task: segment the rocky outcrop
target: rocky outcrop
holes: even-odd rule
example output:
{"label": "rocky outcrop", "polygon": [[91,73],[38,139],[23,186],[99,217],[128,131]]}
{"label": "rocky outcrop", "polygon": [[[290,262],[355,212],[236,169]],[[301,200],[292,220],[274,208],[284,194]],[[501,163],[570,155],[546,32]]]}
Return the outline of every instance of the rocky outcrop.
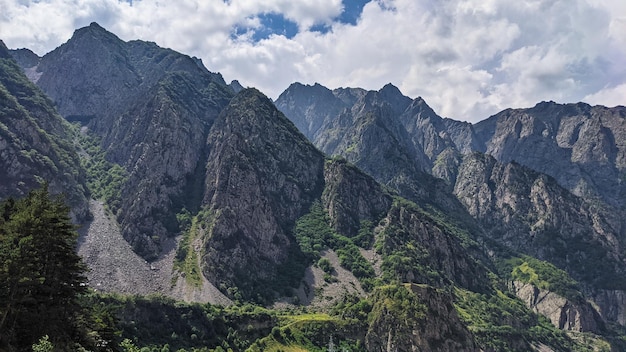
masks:
{"label": "rocky outcrop", "polygon": [[434,286],[443,287],[453,284],[477,292],[482,292],[489,289],[490,285],[487,275],[487,271],[481,258],[473,255],[473,250],[443,224],[437,222],[428,214],[409,202],[396,200],[383,220],[377,245],[377,249],[383,257],[382,267],[392,276],[387,279],[413,283],[427,283]]}
{"label": "rocky outcrop", "polygon": [[74,222],[85,222],[90,215],[86,196],[88,192],[85,185],[85,173],[81,166],[77,153],[72,143],[73,133],[69,126],[55,110],[51,101],[35,86],[29,81],[12,58],[4,43],[0,41],[0,193],[0,199],[23,196],[30,190],[40,186],[41,182],[48,181],[50,192],[57,194],[63,193],[71,209],[71,216]]}
{"label": "rocky outcrop", "polygon": [[605,321],[617,323],[621,325],[626,325],[626,292],[622,290],[596,290],[590,294],[591,299],[594,303],[599,313]]}
{"label": "rocky outcrop", "polygon": [[[429,204],[444,211],[448,215],[465,223],[473,221],[450,191],[450,181],[454,181],[460,156],[452,141],[445,131],[446,123],[420,98],[412,100],[401,93],[397,88],[390,84],[377,91],[367,91],[356,88],[342,88],[331,91],[319,86],[305,86],[294,83],[275,103],[293,121],[307,120],[317,126],[314,134],[309,136],[315,145],[329,155],[340,155],[373,177],[377,181],[397,191],[402,196],[421,204]],[[332,112],[322,109],[323,104],[339,104],[345,107],[333,117]],[[444,177],[448,183],[429,175],[430,169],[436,169],[437,176]],[[315,97],[308,99],[309,94]],[[458,127],[463,130],[468,128]]]}
{"label": "rocky outcrop", "polygon": [[319,133],[323,125],[327,123],[336,116],[344,109],[350,107],[347,103],[335,96],[331,90],[318,84],[311,86],[298,83],[294,83],[280,95],[275,104],[296,126],[308,138],[313,141]]}
{"label": "rocky outcrop", "polygon": [[[452,303],[452,297],[440,290],[426,285],[407,285],[380,288],[373,295],[372,321],[369,326],[366,337],[366,346],[368,351],[479,351],[480,349],[474,341],[473,336],[461,322]],[[403,295],[403,300],[397,301],[388,298],[393,297],[397,299]]]}
{"label": "rocky outcrop", "polygon": [[357,236],[362,221],[367,220],[376,223],[386,214],[392,203],[392,197],[373,179],[354,166],[341,159],[334,159],[326,162],[324,172],[325,183],[326,187],[322,196],[322,200],[330,218],[331,225],[336,231],[349,237]]}
{"label": "rocky outcrop", "polygon": [[592,305],[583,300],[572,301],[553,292],[540,289],[532,284],[515,281],[512,285],[513,292],[531,309],[537,313],[546,316],[552,323],[556,327],[563,330],[582,332],[590,332],[598,334],[602,333],[605,329],[604,322],[599,314]]}
{"label": "rocky outcrop", "polygon": [[37,71],[37,67],[41,59],[39,56],[30,50],[25,48],[21,48],[23,49],[10,50],[10,53],[17,63],[23,70],[28,79],[35,83],[37,82],[41,75],[41,73]]}
{"label": "rocky outcrop", "polygon": [[[389,84],[379,91],[345,88],[332,91],[318,85],[313,87],[294,84],[281,95],[276,104],[292,121],[306,121],[298,125],[317,146],[327,153],[341,155],[381,182],[421,205],[427,204],[443,211],[449,221],[463,224],[477,239],[495,247],[525,253],[551,262],[568,272],[590,292],[621,292],[626,283],[622,278],[626,268],[626,260],[622,253],[625,218],[622,213],[624,160],[624,108],[592,107],[586,104],[569,104],[541,103],[530,109],[509,109],[475,125],[439,117],[421,98],[410,100]],[[615,294],[598,294],[598,301],[609,321],[618,321],[623,305]],[[446,181],[431,178],[427,172]],[[474,154],[475,150],[489,155]]]}
{"label": "rocky outcrop", "polygon": [[269,281],[277,279],[277,269],[288,261],[290,253],[297,250],[291,232],[296,220],[308,210],[313,200],[320,197],[324,186],[324,156],[308,142],[304,136],[277,110],[269,99],[254,89],[247,89],[240,92],[223,112],[213,126],[207,141],[209,152],[206,170],[205,190],[203,204],[214,214],[209,233],[204,240],[203,261],[203,274],[213,283],[220,288],[237,287],[247,295],[258,294]]}
{"label": "rocky outcrop", "polygon": [[621,244],[616,231],[600,210],[591,206],[582,199],[575,196],[562,187],[551,177],[541,174],[515,163],[501,164],[492,157],[478,153],[474,153],[464,157],[459,169],[454,192],[472,216],[479,220],[490,237],[512,249],[548,261],[565,270],[575,279],[591,286],[616,289],[624,287],[626,282],[617,278],[626,271],[626,262],[620,250]]}
{"label": "rocky outcrop", "polygon": [[602,106],[591,106],[583,103],[571,104],[557,104],[553,102],[543,102],[530,109],[508,109],[476,124],[474,128],[485,148],[481,151],[491,155],[501,162],[508,162],[512,160],[555,178],[557,182],[578,196],[598,198],[613,206],[622,206],[626,187],[623,181],[626,164],[626,146],[623,141],[626,140],[626,107],[607,108]]}

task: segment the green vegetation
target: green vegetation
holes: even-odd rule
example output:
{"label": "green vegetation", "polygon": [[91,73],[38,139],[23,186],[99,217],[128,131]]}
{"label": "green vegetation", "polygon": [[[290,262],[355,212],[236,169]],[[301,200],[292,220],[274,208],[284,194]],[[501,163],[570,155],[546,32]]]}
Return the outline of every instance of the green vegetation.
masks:
{"label": "green vegetation", "polygon": [[529,349],[528,341],[541,342],[560,351],[569,351],[574,350],[575,344],[565,333],[553,326],[547,318],[534,314],[515,296],[498,291],[487,294],[481,294],[455,288],[455,306],[460,317],[474,335],[480,347],[486,350],[505,351],[525,351]]}
{"label": "green vegetation", "polygon": [[497,263],[502,274],[506,278],[531,284],[541,289],[551,291],[571,300],[580,302],[583,298],[580,288],[578,283],[570,277],[567,273],[548,262],[524,255],[518,257],[512,257],[498,261]]}
{"label": "green vegetation", "polygon": [[[399,224],[391,224],[387,226],[375,245],[376,251],[384,257],[381,266],[383,282],[389,283],[416,282],[423,282],[431,284],[440,285],[443,279],[440,273],[429,265],[430,252],[422,245],[414,235],[410,233]],[[394,203],[392,207],[396,209],[401,208],[415,212],[420,212],[420,209],[414,203],[401,198],[395,198]]]}
{"label": "green vegetation", "polygon": [[94,198],[104,200],[111,211],[116,215],[121,205],[121,194],[122,188],[127,178],[127,172],[119,165],[106,160],[106,153],[101,147],[99,138],[92,135],[77,133],[77,142],[86,155],[81,158],[81,164],[87,171],[87,185]]}
{"label": "green vegetation", "polygon": [[38,342],[32,345],[32,351],[35,352],[52,352],[54,348],[52,344],[49,340],[49,337],[50,336],[46,335],[41,338],[40,338]]}
{"label": "green vegetation", "polygon": [[[373,286],[373,282],[375,274],[372,266],[361,254],[358,247],[352,239],[337,233],[331,229],[328,217],[319,199],[313,203],[309,212],[297,220],[294,231],[296,239],[299,245],[301,250],[307,258],[309,264],[314,263],[320,259],[320,252],[327,248],[335,250],[340,260],[340,265],[350,271],[362,282],[365,289],[371,289]],[[363,233],[367,232],[372,227],[365,222]],[[359,238],[363,238],[369,236],[367,233]]]}
{"label": "green vegetation", "polygon": [[187,210],[183,208],[183,211],[177,215],[179,226],[183,231],[183,235],[177,249],[174,264],[174,268],[185,275],[185,280],[188,285],[195,287],[201,287],[202,283],[202,275],[200,267],[200,261],[198,257],[198,253],[194,248],[194,244],[199,238],[201,232],[210,232],[213,225],[213,217],[208,209],[200,211],[197,216],[191,217]]}
{"label": "green vegetation", "polygon": [[365,248],[370,248],[373,244],[375,239],[373,229],[375,224],[370,220],[365,219],[360,221],[360,225],[358,233],[352,240],[358,247]]}
{"label": "green vegetation", "polygon": [[[0,280],[7,285],[0,285],[0,349],[11,351],[31,350],[35,351],[72,350],[150,352],[175,351],[179,352],[240,351],[326,351],[332,345],[336,350],[365,351],[365,334],[392,326],[398,336],[407,336],[433,317],[426,302],[421,301],[415,290],[421,288],[413,284],[394,284],[375,287],[368,298],[346,295],[326,312],[308,311],[304,308],[288,310],[271,310],[248,304],[240,304],[228,307],[178,302],[162,296],[125,296],[88,292],[84,284],[84,267],[75,252],[76,233],[67,216],[68,209],[60,199],[50,197],[45,187],[20,200],[9,199],[0,205]],[[527,350],[530,342],[540,342],[562,351],[586,349],[551,325],[549,321],[530,312],[520,300],[498,291],[486,295],[454,288],[455,306],[461,319],[469,328],[482,348],[503,351]],[[525,257],[523,262],[514,262],[517,273],[542,286],[542,266]],[[211,214],[203,210],[190,222],[189,231],[210,225]],[[578,337],[586,345],[606,347],[608,343],[592,336],[582,335]],[[316,264],[326,272],[334,270],[328,261],[321,257]],[[191,244],[196,233],[187,239],[187,247]],[[187,260],[190,255],[180,255]],[[337,240],[334,234],[330,242]],[[420,289],[436,289],[424,286]]]}
{"label": "green vegetation", "polygon": [[374,291],[372,299],[373,303],[372,310],[369,317],[369,321],[384,319],[383,315],[390,315],[394,320],[407,322],[422,319],[426,317],[427,307],[419,299],[417,295],[411,290],[411,284],[404,284],[402,285],[386,285],[377,287]]}
{"label": "green vegetation", "polygon": [[84,185],[85,175],[80,165],[80,161],[71,143],[71,126],[55,111],[53,103],[31,82],[27,78],[13,60],[6,58],[0,58],[0,122],[0,139],[4,140],[8,149],[8,156],[15,153],[16,159],[12,161],[11,167],[22,171],[17,175],[7,174],[3,180],[5,186],[11,185],[25,193],[32,188],[43,178],[49,181],[55,185],[64,184],[68,200],[72,205],[76,205],[84,201],[86,190]]}
{"label": "green vegetation", "polygon": [[[279,316],[279,324],[272,329],[271,334],[255,342],[247,351],[251,352],[272,351],[303,351],[322,352],[327,350],[326,347],[333,344],[337,350],[346,349],[352,351],[361,351],[363,350],[361,341],[352,339],[348,337],[352,327],[349,321],[344,320],[322,313],[306,314],[286,315]],[[330,342],[333,337],[335,342]]]}
{"label": "green vegetation", "polygon": [[161,352],[166,351],[188,352],[229,351],[317,351],[322,352],[332,336],[339,348],[347,348],[351,351],[362,351],[362,341],[353,339],[355,321],[326,314],[300,311],[276,311],[248,304],[223,307],[206,304],[192,304],[180,302],[161,296],[123,296],[112,294],[91,296],[96,299],[95,304],[113,308],[115,314],[119,319],[116,326],[120,333],[118,340],[123,351]]}
{"label": "green vegetation", "polygon": [[8,199],[0,205],[0,289],[0,348],[23,350],[31,347],[40,351],[46,351],[53,345],[62,350],[77,350],[81,346],[90,347],[109,342],[106,330],[102,325],[102,315],[81,305],[81,298],[86,292],[84,272],[86,268],[75,251],[77,236],[75,229],[69,218],[69,209],[60,197],[53,197],[48,194],[47,184],[40,189],[33,190],[24,198],[18,200]]}

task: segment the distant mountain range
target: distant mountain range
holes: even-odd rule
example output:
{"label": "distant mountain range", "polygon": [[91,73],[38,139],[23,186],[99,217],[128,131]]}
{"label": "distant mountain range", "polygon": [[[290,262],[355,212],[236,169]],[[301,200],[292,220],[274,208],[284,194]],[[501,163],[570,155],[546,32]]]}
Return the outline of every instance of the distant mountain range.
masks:
{"label": "distant mountain range", "polygon": [[[228,85],[219,74],[208,71],[199,60],[144,41],[125,42],[95,23],[77,30],[69,41],[41,58],[27,49],[11,50],[0,44],[0,199],[22,195],[46,179],[54,192],[66,194],[76,222],[86,224],[83,244],[104,234],[92,225],[105,216],[88,200],[94,198],[106,203],[111,224],[165,284],[153,285],[124,274],[110,275],[97,257],[85,260],[92,265],[91,280],[124,281],[124,285],[109,282],[104,289],[126,293],[157,292],[180,299],[214,303],[251,302],[267,306],[305,306],[312,311],[342,310],[342,338],[357,340],[366,351],[394,350],[591,350],[603,347],[624,348],[626,317],[626,181],[626,108],[542,102],[529,109],[508,109],[475,124],[441,118],[422,98],[408,98],[390,83],[377,91],[292,84],[274,103],[254,88],[243,89],[236,80]],[[109,262],[136,262],[135,254],[125,254]],[[348,307],[348,301],[367,302]],[[321,348],[329,341],[313,341]]]}

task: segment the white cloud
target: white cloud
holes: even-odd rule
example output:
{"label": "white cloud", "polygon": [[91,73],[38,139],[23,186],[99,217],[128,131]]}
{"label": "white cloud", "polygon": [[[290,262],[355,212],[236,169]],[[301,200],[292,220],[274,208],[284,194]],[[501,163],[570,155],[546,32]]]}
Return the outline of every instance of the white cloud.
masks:
{"label": "white cloud", "polygon": [[[96,21],[125,40],[137,39],[150,40],[190,55],[201,57],[210,70],[220,72],[228,79],[237,79],[245,85],[257,87],[274,99],[293,81],[308,83],[319,82],[329,87],[350,86],[378,89],[390,81],[411,97],[422,96],[440,115],[475,121],[505,108],[531,106],[542,100],[569,102],[584,100],[607,105],[626,104],[626,2],[609,0],[446,0],[379,0],[368,3],[355,26],[332,22],[342,11],[340,0],[270,0],[266,1],[244,0],[171,1],[135,0],[132,5],[124,1],[106,0],[48,0],[34,1],[0,0],[0,37],[10,47],[28,47],[43,55],[68,39],[74,29]],[[262,25],[257,16],[265,13],[279,13],[298,24],[300,32],[290,40],[278,34],[254,43],[249,35],[233,36],[235,26],[257,29]],[[309,31],[313,24],[331,25],[331,31],[324,34]]]}
{"label": "white cloud", "polygon": [[601,90],[595,93],[588,95],[583,100],[591,104],[598,105],[602,105],[610,107],[621,105],[622,106],[626,106],[626,83],[624,83],[614,87],[608,87]]}

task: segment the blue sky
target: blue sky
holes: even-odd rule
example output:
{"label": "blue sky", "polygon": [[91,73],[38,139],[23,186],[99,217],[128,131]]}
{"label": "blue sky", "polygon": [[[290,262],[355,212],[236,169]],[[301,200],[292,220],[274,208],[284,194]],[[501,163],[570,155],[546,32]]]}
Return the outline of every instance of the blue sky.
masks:
{"label": "blue sky", "polygon": [[[289,39],[291,39],[299,33],[298,23],[285,17],[281,12],[270,12],[253,15],[258,18],[259,26],[235,26],[232,37],[236,37],[250,31],[252,35],[252,41],[257,42],[264,39],[268,39],[272,35],[282,35]],[[336,23],[352,25],[356,25],[364,7],[371,0],[342,0],[343,9],[340,14],[329,21],[317,23],[313,24],[308,30],[325,34],[332,30],[331,24]]]}
{"label": "blue sky", "polygon": [[507,107],[529,107],[545,99],[564,103],[582,101],[610,106],[626,105],[626,1],[618,0],[347,0],[184,0],[178,1],[144,0],[123,1],[119,0],[0,0],[0,38],[11,48],[27,47],[42,55],[67,41],[75,30],[95,21],[124,40],[143,39],[194,56],[200,57],[209,70],[222,73],[227,81],[237,79],[245,86],[256,87],[274,99],[294,81],[310,84],[317,82],[330,88],[346,86],[379,89],[387,83],[393,83],[406,95],[413,97],[421,96],[441,115],[461,120],[478,121]]}

